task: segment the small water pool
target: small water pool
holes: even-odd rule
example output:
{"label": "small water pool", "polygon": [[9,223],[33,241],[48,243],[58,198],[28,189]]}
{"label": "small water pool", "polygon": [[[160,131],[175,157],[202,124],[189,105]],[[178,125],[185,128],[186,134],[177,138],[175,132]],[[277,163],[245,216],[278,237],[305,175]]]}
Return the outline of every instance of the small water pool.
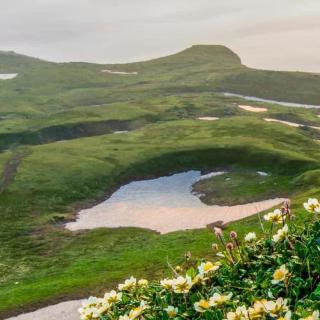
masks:
{"label": "small water pool", "polygon": [[278,198],[241,205],[231,206],[209,206],[200,201],[197,195],[192,193],[192,185],[201,179],[205,179],[217,175],[223,174],[225,172],[213,172],[203,176],[200,171],[189,171],[162,177],[156,179],[144,180],[132,182],[121,187],[107,199],[101,203],[88,209],[82,210],[78,213],[76,221],[65,224],[67,229],[74,231],[84,229],[91,229],[103,227],[113,228],[122,227],[136,227],[149,229],[164,233],[180,230],[204,228],[209,224],[218,221],[228,222],[241,219],[272,207],[281,203],[286,199]]}

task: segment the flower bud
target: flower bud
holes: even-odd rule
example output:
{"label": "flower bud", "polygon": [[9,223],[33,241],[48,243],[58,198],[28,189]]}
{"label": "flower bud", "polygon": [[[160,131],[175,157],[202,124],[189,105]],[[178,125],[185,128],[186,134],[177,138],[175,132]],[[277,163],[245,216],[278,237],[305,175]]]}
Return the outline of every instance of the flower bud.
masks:
{"label": "flower bud", "polygon": [[180,271],[181,273],[182,269],[179,265],[175,267],[175,271],[179,273]]}
{"label": "flower bud", "polygon": [[219,249],[219,247],[217,243],[213,243],[212,246],[212,250],[214,251],[218,251]]}
{"label": "flower bud", "polygon": [[230,242],[226,244],[226,248],[228,251],[232,251],[234,248],[234,247],[233,243]]}
{"label": "flower bud", "polygon": [[284,204],[283,204],[286,208],[290,208],[290,203],[291,205],[290,200],[288,200],[284,201]]}
{"label": "flower bud", "polygon": [[185,258],[187,261],[191,259],[191,255],[192,256],[190,251],[189,251],[185,253]]}
{"label": "flower bud", "polygon": [[235,231],[231,231],[230,234],[230,238],[233,239],[237,239],[237,233]]}

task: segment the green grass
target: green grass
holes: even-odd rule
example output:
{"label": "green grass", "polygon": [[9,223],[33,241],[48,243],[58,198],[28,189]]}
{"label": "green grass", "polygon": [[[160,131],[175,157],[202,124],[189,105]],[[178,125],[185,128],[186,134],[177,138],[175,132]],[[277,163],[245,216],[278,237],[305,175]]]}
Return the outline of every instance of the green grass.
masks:
{"label": "green grass", "polygon": [[[0,262],[0,317],[58,300],[86,296],[90,293],[97,293],[132,274],[153,278],[166,271],[166,257],[177,264],[188,249],[197,257],[210,253],[212,236],[208,230],[183,231],[162,235],[146,230],[130,228],[102,229],[72,233],[62,228],[61,223],[73,217],[78,208],[86,207],[128,181],[149,177],[154,177],[190,169],[213,170],[227,166],[242,170],[258,170],[274,173],[267,185],[271,186],[274,178],[281,186],[279,192],[291,192],[293,184],[296,200],[293,207],[299,208],[305,197],[319,193],[320,169],[320,151],[318,143],[313,140],[317,133],[264,121],[264,117],[292,119],[311,125],[320,125],[316,110],[286,108],[268,104],[269,112],[263,115],[245,112],[236,106],[242,99],[222,97],[217,91],[222,90],[258,95],[265,89],[264,97],[310,103],[320,95],[318,90],[312,91],[318,84],[320,76],[304,74],[303,77],[292,73],[275,73],[265,84],[261,84],[261,71],[248,70],[234,53],[223,47],[197,46],[176,55],[147,62],[113,66],[79,63],[55,64],[10,53],[0,53],[0,68],[5,72],[19,72],[18,79],[0,82],[0,150],[9,149],[0,153],[0,170],[6,162],[23,145],[27,145],[28,152],[19,167],[15,178],[0,196]],[[236,186],[230,189],[235,196],[252,200],[259,194],[265,196],[268,189],[258,190],[247,184],[239,196]],[[228,228],[236,228],[242,234],[259,226],[257,217],[251,217],[242,222],[235,222]],[[250,71],[250,78],[245,79],[246,84],[239,89],[230,75]],[[99,72],[108,69],[140,72],[137,76],[118,76]],[[132,132],[121,135],[110,134],[124,123]],[[214,116],[222,118],[213,122],[196,120],[200,116]],[[292,82],[302,84],[292,90],[286,85]],[[303,222],[305,217],[298,212],[298,221]],[[283,98],[278,94],[281,81]]]}
{"label": "green grass", "polygon": [[287,175],[280,175],[271,173],[267,176],[261,176],[255,171],[232,171],[230,172],[204,180],[200,181],[193,185],[193,190],[197,193],[201,194],[201,200],[208,205],[234,205],[245,204],[250,202],[270,199],[278,197],[289,197],[294,191],[295,187],[293,181],[293,176]]}
{"label": "green grass", "polygon": [[[121,291],[122,295],[115,303],[112,308],[101,308],[101,303],[85,303],[81,313],[85,318],[88,308],[94,308],[101,318],[117,318],[130,313],[134,306],[140,305],[141,300],[148,301],[148,307],[141,311],[142,317],[148,319],[169,319],[165,307],[169,305],[177,306],[175,319],[194,319],[221,320],[232,315],[236,317],[242,312],[242,317],[267,319],[284,315],[289,309],[293,319],[297,320],[309,315],[320,307],[320,283],[319,278],[320,268],[319,261],[320,257],[318,240],[320,235],[320,224],[316,217],[303,226],[296,225],[289,211],[284,214],[284,221],[279,224],[261,223],[261,227],[265,230],[260,239],[256,237],[250,244],[242,237],[238,237],[236,231],[228,232],[222,232],[214,246],[211,256],[200,259],[195,259],[189,254],[187,259],[177,268],[172,267],[171,271],[178,270],[165,277],[173,280],[173,288],[164,288],[161,284],[163,277],[144,286],[132,286]],[[213,306],[200,303],[201,309],[197,308],[198,301],[209,301],[215,292],[225,296],[224,302],[219,296],[218,304]],[[183,295],[176,284],[176,278],[190,277],[193,285],[185,285]],[[274,235],[279,232],[283,233],[284,223],[288,233],[277,239]],[[276,312],[273,304],[266,303],[267,299],[277,303]],[[281,278],[277,277],[279,268],[284,271]],[[215,269],[210,271],[203,270],[206,265]],[[241,306],[241,312],[238,308],[236,313],[228,314]],[[256,307],[260,303],[261,308]],[[254,305],[252,309],[247,308]]]}
{"label": "green grass", "polygon": [[[19,168],[17,176],[8,189],[1,195],[0,202],[2,210],[1,239],[7,249],[2,251],[2,261],[5,266],[2,274],[0,295],[2,312],[13,310],[18,311],[17,304],[23,308],[40,303],[54,301],[63,297],[80,297],[109,286],[133,273],[151,278],[165,270],[167,256],[174,262],[179,262],[184,252],[190,250],[196,255],[204,255],[210,251],[211,236],[208,230],[178,232],[161,236],[149,231],[129,228],[123,229],[103,229],[74,234],[59,227],[54,223],[70,216],[72,204],[99,197],[124,182],[143,177],[157,176],[193,168],[206,170],[227,165],[266,171],[271,169],[282,174],[302,175],[304,171],[318,168],[319,153],[314,142],[293,128],[271,125],[263,121],[244,117],[231,117],[214,123],[195,120],[173,121],[150,125],[126,135],[107,135],[31,147],[31,154],[25,158]],[[240,234],[258,225],[255,217],[239,228]],[[250,130],[242,130],[250,125]]]}

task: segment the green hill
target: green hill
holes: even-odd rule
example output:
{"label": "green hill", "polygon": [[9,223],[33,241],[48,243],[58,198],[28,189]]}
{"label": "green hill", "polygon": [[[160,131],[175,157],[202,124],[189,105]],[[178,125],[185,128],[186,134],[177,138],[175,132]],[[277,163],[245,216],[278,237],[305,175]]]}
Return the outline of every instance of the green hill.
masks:
{"label": "green hill", "polygon": [[[126,64],[104,65],[85,63],[52,63],[12,53],[0,53],[0,73],[19,73],[16,79],[0,81],[0,243],[0,318],[61,300],[84,297],[91,293],[97,294],[130,275],[134,269],[136,276],[152,278],[163,274],[166,269],[166,256],[174,263],[178,263],[188,249],[196,256],[207,256],[210,252],[211,233],[206,229],[177,232],[161,235],[149,230],[131,228],[99,229],[74,233],[63,228],[63,223],[75,217],[75,212],[93,203],[126,182],[147,177],[155,177],[190,169],[208,171],[220,168],[243,170],[263,170],[271,173],[275,181],[284,181],[280,191],[294,197],[293,207],[299,215],[298,223],[305,223],[306,216],[301,209],[301,200],[319,193],[320,165],[319,130],[311,127],[320,127],[318,109],[290,108],[268,103],[253,103],[268,108],[266,113],[253,113],[238,108],[238,104],[250,104],[239,98],[222,96],[223,91],[294,102],[317,104],[320,99],[320,76],[313,74],[254,70],[243,65],[236,54],[223,46],[194,46],[177,54],[154,60]],[[259,219],[255,216],[232,224],[228,228],[238,228],[241,235],[259,225]],[[264,117],[299,123],[302,127],[292,127],[279,123],[266,122]],[[100,71],[107,69],[119,72],[137,72],[137,74],[114,74]],[[200,121],[197,117],[219,117],[219,121]],[[244,190],[255,188],[243,178]],[[128,134],[114,135],[117,130],[129,130]]]}

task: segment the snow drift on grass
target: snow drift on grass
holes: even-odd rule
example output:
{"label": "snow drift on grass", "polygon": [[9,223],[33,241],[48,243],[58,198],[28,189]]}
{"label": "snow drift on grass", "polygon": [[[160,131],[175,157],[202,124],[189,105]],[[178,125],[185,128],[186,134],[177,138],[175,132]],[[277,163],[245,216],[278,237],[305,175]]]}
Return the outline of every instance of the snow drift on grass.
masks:
{"label": "snow drift on grass", "polygon": [[254,112],[258,113],[262,112],[266,112],[269,110],[266,108],[260,107],[256,107],[245,105],[238,105],[238,107],[246,111]]}
{"label": "snow drift on grass", "polygon": [[107,69],[103,70],[101,70],[101,72],[106,73],[118,75],[138,75],[138,72],[131,72],[119,71],[115,71]]}
{"label": "snow drift on grass", "polygon": [[7,74],[1,74],[0,72],[0,80],[8,80],[16,78],[18,75],[17,73]]}

